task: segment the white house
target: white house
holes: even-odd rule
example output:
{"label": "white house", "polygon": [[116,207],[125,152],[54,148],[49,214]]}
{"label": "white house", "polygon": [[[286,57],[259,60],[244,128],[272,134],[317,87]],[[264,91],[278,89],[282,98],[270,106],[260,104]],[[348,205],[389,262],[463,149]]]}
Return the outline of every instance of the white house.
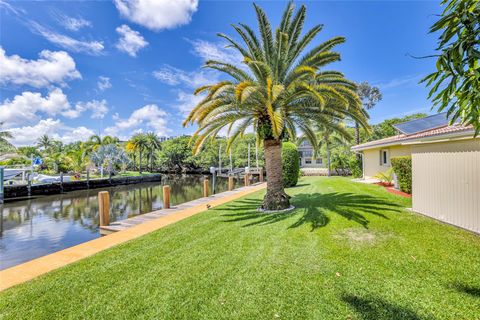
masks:
{"label": "white house", "polygon": [[325,166],[323,159],[320,156],[315,159],[313,159],[313,148],[309,141],[304,140],[298,147],[298,150],[300,158],[300,167],[303,168],[324,168]]}
{"label": "white house", "polygon": [[395,136],[369,142],[352,147],[353,151],[362,154],[363,160],[363,174],[365,179],[371,178],[380,172],[384,172],[391,167],[391,158],[399,156],[412,156],[412,210],[434,218],[475,232],[480,234],[480,136],[474,137],[474,129],[470,126],[465,126],[458,124],[449,125],[444,113],[432,116],[403,123],[395,126],[400,133]]}

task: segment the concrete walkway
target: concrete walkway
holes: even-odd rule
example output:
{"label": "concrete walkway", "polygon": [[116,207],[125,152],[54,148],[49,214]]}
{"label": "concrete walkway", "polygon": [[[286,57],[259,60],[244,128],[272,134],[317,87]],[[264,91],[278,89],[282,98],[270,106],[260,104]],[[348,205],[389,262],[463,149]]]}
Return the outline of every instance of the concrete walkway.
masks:
{"label": "concrete walkway", "polygon": [[123,224],[121,229],[117,224],[118,230],[111,230],[112,234],[89,241],[27,262],[4,270],[0,272],[0,291],[4,290],[13,286],[30,280],[51,271],[82,259],[127,241],[137,238],[204,211],[207,209],[207,203],[211,207],[215,207],[263,189],[266,187],[266,183],[262,183],[233,190],[193,201],[180,205],[175,208],[157,211],[143,215],[148,217],[145,219],[132,218],[127,220],[133,223]]}

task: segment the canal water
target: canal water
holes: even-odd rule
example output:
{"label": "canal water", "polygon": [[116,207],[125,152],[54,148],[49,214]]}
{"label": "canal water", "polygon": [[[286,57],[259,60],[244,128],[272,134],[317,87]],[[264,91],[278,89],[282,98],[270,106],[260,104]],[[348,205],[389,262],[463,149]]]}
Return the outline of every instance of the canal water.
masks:
{"label": "canal water", "polygon": [[[74,191],[59,195],[43,196],[33,199],[9,202],[0,206],[0,270],[5,269],[30,260],[100,237],[99,229],[98,204],[97,195],[99,191],[109,190],[111,198],[111,222],[128,218],[163,208],[162,193],[162,186],[166,184],[171,185],[171,205],[175,205],[203,197],[203,175],[165,175],[161,182],[145,183],[108,188]],[[216,192],[227,191],[227,179],[219,178],[216,184]]]}

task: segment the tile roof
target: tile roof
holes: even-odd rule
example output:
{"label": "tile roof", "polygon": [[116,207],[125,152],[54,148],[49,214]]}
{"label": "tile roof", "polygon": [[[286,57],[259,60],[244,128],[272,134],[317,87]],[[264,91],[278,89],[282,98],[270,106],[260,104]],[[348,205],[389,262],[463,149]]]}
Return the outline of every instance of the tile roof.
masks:
{"label": "tile roof", "polygon": [[385,145],[391,145],[400,144],[401,142],[413,140],[419,140],[425,138],[440,136],[455,133],[474,131],[472,126],[464,126],[460,124],[453,124],[416,133],[408,135],[402,134],[361,144],[352,147],[353,150],[362,150]]}

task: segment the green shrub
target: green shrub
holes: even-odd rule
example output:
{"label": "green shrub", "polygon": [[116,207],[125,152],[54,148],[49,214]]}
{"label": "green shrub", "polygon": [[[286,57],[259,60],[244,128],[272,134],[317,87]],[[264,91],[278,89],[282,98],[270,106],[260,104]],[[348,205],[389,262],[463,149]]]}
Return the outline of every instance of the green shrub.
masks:
{"label": "green shrub", "polygon": [[282,146],[282,152],[283,174],[283,181],[284,187],[292,187],[296,185],[298,181],[299,175],[299,169],[300,165],[299,164],[300,160],[298,152],[296,145],[290,142],[284,142]]}
{"label": "green shrub", "polygon": [[391,163],[394,171],[396,175],[401,191],[411,194],[412,190],[412,161],[410,156],[402,156],[400,157],[395,157],[391,159]]}
{"label": "green shrub", "polygon": [[361,178],[363,175],[362,168],[362,164],[361,160],[357,159],[358,158],[354,155],[353,154],[349,161],[349,166],[351,173],[354,178]]}

